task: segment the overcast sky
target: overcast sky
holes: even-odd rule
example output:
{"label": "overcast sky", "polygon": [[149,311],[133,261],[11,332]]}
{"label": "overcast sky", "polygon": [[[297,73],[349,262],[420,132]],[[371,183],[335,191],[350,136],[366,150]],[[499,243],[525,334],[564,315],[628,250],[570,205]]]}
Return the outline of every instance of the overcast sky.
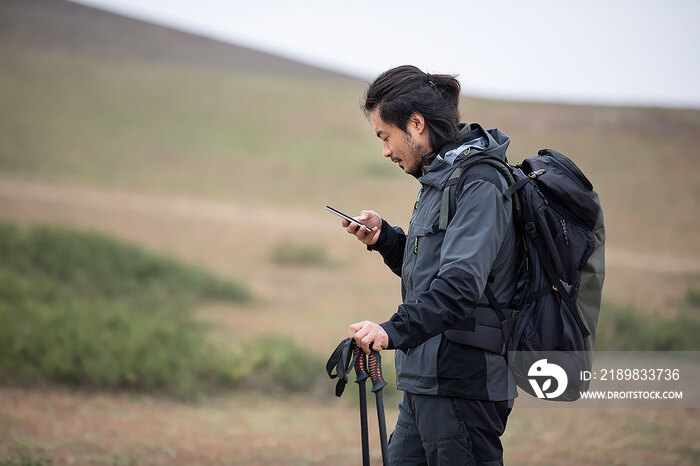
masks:
{"label": "overcast sky", "polygon": [[403,1],[360,0],[337,2],[330,0],[292,1],[178,0],[79,0],[83,3],[215,38],[267,51],[367,79],[393,66],[412,63],[427,72],[458,74],[465,93],[487,97],[591,103],[665,105],[700,108],[700,0],[575,1],[555,0]]}

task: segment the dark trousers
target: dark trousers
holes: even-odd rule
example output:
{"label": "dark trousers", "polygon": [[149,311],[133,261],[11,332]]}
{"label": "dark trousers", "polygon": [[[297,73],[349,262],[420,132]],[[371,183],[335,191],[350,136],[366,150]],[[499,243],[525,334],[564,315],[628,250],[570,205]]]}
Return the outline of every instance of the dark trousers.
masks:
{"label": "dark trousers", "polygon": [[396,427],[390,437],[388,449],[389,466],[416,466],[420,465],[441,466],[502,465],[503,450],[499,437],[503,434],[512,404],[508,401],[485,401],[406,393],[399,405],[399,414]]}

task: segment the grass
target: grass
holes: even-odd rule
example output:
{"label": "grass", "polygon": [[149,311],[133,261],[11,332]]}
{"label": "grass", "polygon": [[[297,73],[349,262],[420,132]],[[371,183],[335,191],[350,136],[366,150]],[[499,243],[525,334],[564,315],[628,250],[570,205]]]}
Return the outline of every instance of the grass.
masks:
{"label": "grass", "polygon": [[686,295],[686,302],[689,307],[696,309],[700,309],[700,290],[696,289],[689,289]]}
{"label": "grass", "polygon": [[595,350],[607,350],[666,351],[700,351],[700,343],[697,337],[700,332],[700,317],[697,312],[697,305],[694,297],[696,292],[690,291],[685,304],[677,316],[669,317],[657,314],[650,315],[641,312],[632,305],[618,305],[604,302],[601,312],[597,329]]}
{"label": "grass", "polygon": [[281,395],[290,391],[295,392],[317,392],[320,387],[325,386],[320,383],[323,365],[321,358],[299,345],[289,336],[269,335],[256,338],[243,343],[234,353],[232,367],[234,379],[240,381],[239,387]]}
{"label": "grass", "polygon": [[0,459],[0,466],[50,466],[54,464],[52,459],[48,457],[43,456],[43,457],[36,458],[31,455],[27,454],[23,454],[23,455],[11,457],[6,459]]}
{"label": "grass", "polygon": [[267,338],[234,351],[214,346],[206,340],[206,328],[195,323],[189,311],[205,300],[221,300],[245,303],[252,297],[244,287],[214,277],[200,270],[99,235],[43,226],[22,229],[0,221],[0,315],[4,324],[0,328],[0,379],[5,383],[28,385],[50,383],[91,388],[159,390],[178,395],[191,395],[203,391],[243,385],[264,376],[271,391],[277,389],[302,390],[304,379],[313,385],[310,367],[319,362],[289,339]]}
{"label": "grass", "polygon": [[[324,390],[321,358],[305,349],[288,336],[264,336],[215,347],[207,337],[207,328],[193,320],[190,311],[205,300],[250,301],[251,295],[244,287],[218,279],[196,268],[154,255],[136,247],[95,234],[43,226],[23,229],[0,221],[0,312],[4,325],[0,327],[0,380],[6,383],[29,385],[49,383],[92,388],[158,390],[180,395],[188,395],[225,388],[253,389],[271,393]],[[696,350],[700,321],[697,317],[696,291],[690,290],[682,313],[672,318],[643,314],[630,307],[606,303],[601,314],[596,344],[598,350]],[[297,251],[291,263],[315,266],[328,264],[325,255],[311,247],[312,254],[298,254],[305,249],[297,246],[283,249]],[[391,361],[384,364],[391,387],[394,377]]]}
{"label": "grass", "polygon": [[[64,298],[93,302],[98,298],[100,302],[119,303],[125,300],[137,307],[160,309],[165,307],[179,309],[186,307],[201,298],[245,301],[250,299],[250,294],[244,287],[216,278],[197,268],[181,264],[173,260],[153,255],[140,248],[93,233],[79,232],[57,227],[39,226],[24,230],[4,222],[0,226],[0,243],[1,273],[8,275],[3,282],[4,294],[20,301],[60,302]],[[13,296],[13,290],[17,291],[18,295]]]}
{"label": "grass", "polygon": [[[37,456],[25,452],[17,455],[11,456],[4,459],[0,458],[0,466],[51,466],[55,464],[53,459],[47,455]],[[111,463],[105,461],[101,461],[97,464],[111,464],[111,466],[136,466],[138,463],[137,458],[131,455],[114,454],[111,459]],[[90,464],[95,464],[91,462]]]}
{"label": "grass", "polygon": [[287,266],[291,265],[298,266],[328,268],[334,266],[335,262],[329,257],[324,249],[320,247],[288,241],[284,241],[273,246],[270,250],[268,255],[272,263]]}

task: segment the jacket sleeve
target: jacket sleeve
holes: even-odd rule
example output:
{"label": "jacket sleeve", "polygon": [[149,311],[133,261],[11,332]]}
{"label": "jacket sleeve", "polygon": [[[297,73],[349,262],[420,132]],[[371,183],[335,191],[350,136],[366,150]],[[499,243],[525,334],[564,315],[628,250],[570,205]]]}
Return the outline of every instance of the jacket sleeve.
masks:
{"label": "jacket sleeve", "polygon": [[488,277],[506,233],[512,222],[511,200],[505,200],[502,193],[493,183],[483,180],[477,180],[466,184],[458,197],[456,211],[446,230],[440,253],[440,265],[437,277],[432,281],[429,289],[418,296],[417,302],[401,304],[391,319],[381,325],[389,336],[392,348],[404,350],[418,346],[430,338],[452,327],[473,313],[483,294]]}
{"label": "jacket sleeve", "polygon": [[382,220],[382,224],[380,236],[375,244],[366,248],[370,251],[376,250],[382,255],[384,262],[396,275],[401,276],[403,257],[406,240],[406,236],[400,227],[393,227],[384,220]]}

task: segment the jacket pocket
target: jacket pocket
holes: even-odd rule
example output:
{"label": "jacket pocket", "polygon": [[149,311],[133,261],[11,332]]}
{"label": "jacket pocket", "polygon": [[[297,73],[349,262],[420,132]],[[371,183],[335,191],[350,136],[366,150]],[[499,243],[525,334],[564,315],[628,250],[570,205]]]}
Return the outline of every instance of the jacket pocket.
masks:
{"label": "jacket pocket", "polygon": [[411,292],[410,295],[414,297],[429,288],[432,281],[438,275],[442,244],[444,239],[444,231],[436,231],[437,227],[412,226],[412,237],[408,239],[411,241],[407,249],[406,256],[412,266],[410,268],[410,279],[406,280]]}

